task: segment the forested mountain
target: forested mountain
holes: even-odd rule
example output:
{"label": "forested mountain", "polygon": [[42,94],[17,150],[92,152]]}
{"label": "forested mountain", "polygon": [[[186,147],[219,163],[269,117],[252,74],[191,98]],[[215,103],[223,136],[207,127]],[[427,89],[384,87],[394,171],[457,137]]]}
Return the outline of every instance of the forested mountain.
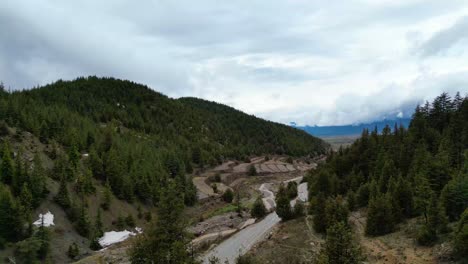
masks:
{"label": "forested mountain", "polygon": [[[300,130],[254,117],[223,105],[194,98],[171,99],[142,85],[127,81],[110,78],[87,77],[69,81],[62,81],[29,90],[9,92],[0,89],[0,180],[0,250],[5,242],[25,240],[29,251],[18,257],[28,258],[34,255],[44,259],[48,249],[35,246],[47,247],[47,240],[44,234],[32,233],[31,221],[32,213],[48,196],[50,184],[58,187],[53,201],[63,208],[79,234],[94,241],[102,232],[102,228],[91,227],[87,208],[87,198],[96,193],[96,182],[103,191],[101,203],[102,210],[108,210],[112,196],[130,202],[136,201],[148,206],[158,206],[163,190],[171,186],[187,206],[196,203],[196,190],[191,178],[185,175],[194,170],[218,164],[227,159],[243,159],[251,155],[270,154],[285,154],[295,156],[310,156],[325,153],[328,147],[326,143]],[[21,130],[39,139],[44,153],[32,148],[26,152],[36,153],[34,160],[24,156],[23,146],[18,143],[21,139]],[[100,212],[95,224],[100,227]]]}
{"label": "forested mountain", "polygon": [[[336,224],[340,222],[347,224],[348,209],[352,211],[362,207],[367,207],[367,223],[365,229],[366,235],[377,236],[393,232],[406,218],[421,217],[422,223],[415,238],[421,245],[431,245],[438,242],[441,238],[450,239],[453,243],[455,254],[467,257],[468,243],[468,99],[457,94],[453,101],[445,92],[430,103],[417,107],[408,129],[401,126],[385,127],[381,133],[364,129],[361,137],[350,148],[342,149],[327,158],[327,162],[309,175],[309,183],[311,199],[311,212],[314,216],[314,228],[320,232],[326,232],[331,228],[336,231]],[[460,222],[457,224],[448,224],[456,221]],[[347,202],[343,203],[343,196]]]}

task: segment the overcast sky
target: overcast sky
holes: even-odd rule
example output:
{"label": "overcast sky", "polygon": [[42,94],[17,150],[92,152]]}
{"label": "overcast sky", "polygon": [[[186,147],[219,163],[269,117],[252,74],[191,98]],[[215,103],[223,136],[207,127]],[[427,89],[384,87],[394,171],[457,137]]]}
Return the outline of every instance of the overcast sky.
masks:
{"label": "overcast sky", "polygon": [[13,89],[23,89],[52,82],[58,79],[71,79],[87,75],[110,76],[137,81],[172,97],[194,96],[227,104],[251,114],[282,123],[296,122],[300,124],[334,125],[355,123],[399,116],[408,116],[418,102],[432,98],[442,91],[468,93],[468,1],[416,0],[365,0],[227,1],[186,1],[168,0],[164,1],[96,0],[77,1],[53,0],[2,0],[0,6],[0,80]]}

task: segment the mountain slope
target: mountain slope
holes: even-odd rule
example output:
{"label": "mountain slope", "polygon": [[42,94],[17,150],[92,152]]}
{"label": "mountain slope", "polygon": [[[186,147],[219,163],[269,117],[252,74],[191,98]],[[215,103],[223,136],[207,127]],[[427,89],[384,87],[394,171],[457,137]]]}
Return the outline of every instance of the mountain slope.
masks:
{"label": "mountain slope", "polygon": [[[101,236],[103,230],[121,230],[145,224],[145,218],[149,220],[168,186],[189,206],[197,202],[196,189],[189,174],[220,163],[226,159],[244,159],[251,155],[268,154],[283,154],[297,156],[311,156],[325,152],[328,147],[326,143],[297,129],[256,118],[226,106],[193,98],[171,99],[142,85],[127,81],[110,78],[87,77],[69,81],[60,81],[30,90],[7,93],[0,89],[0,196],[0,250],[7,242],[7,249],[0,251],[0,258],[14,255],[21,264],[29,259],[53,260],[62,263],[68,261],[66,250],[75,241],[83,254],[98,248],[96,238]],[[52,210],[57,219],[55,230],[63,234],[50,234],[50,240],[41,228],[26,228],[38,213]],[[49,239],[53,250],[47,250]]]}

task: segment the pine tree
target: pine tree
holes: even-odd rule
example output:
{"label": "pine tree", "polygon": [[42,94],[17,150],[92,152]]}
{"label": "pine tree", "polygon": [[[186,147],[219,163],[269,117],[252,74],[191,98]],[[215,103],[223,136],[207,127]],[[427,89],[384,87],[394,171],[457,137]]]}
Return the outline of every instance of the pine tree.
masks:
{"label": "pine tree", "polygon": [[0,237],[2,237],[8,241],[14,241],[21,237],[23,221],[21,217],[20,209],[8,189],[0,183]]}
{"label": "pine tree", "polygon": [[365,232],[368,235],[374,236],[383,235],[389,233],[393,231],[395,222],[392,213],[392,206],[389,195],[382,194],[378,194],[370,200],[368,207],[368,212]]}
{"label": "pine tree", "polygon": [[327,234],[326,241],[321,250],[319,254],[318,258],[316,262],[322,264],[356,264],[361,263],[364,258],[360,248],[357,243],[353,238],[352,232],[347,225],[342,222],[336,222],[327,230]]}
{"label": "pine tree", "polygon": [[50,242],[49,234],[44,225],[44,217],[42,217],[41,220],[41,224],[36,234],[35,235],[40,242],[40,245],[37,254],[40,259],[44,260],[48,254],[50,245],[49,246]]}
{"label": "pine tree", "polygon": [[1,167],[1,182],[5,183],[5,184],[9,185],[12,183],[14,176],[14,167],[13,162],[11,157],[9,145],[6,143],[4,144],[3,153]]}
{"label": "pine tree", "polygon": [[315,231],[319,233],[323,233],[326,232],[327,225],[326,220],[326,213],[325,208],[326,200],[324,194],[320,193],[317,197],[316,207],[314,211],[313,226]]}
{"label": "pine tree", "polygon": [[325,229],[327,229],[335,223],[338,222],[342,222],[346,224],[348,223],[348,219],[349,211],[341,196],[337,196],[339,197],[332,198],[328,198],[325,204],[325,219],[321,220],[325,222]]}
{"label": "pine tree", "polygon": [[67,209],[71,207],[71,202],[68,190],[65,179],[66,178],[62,177],[60,183],[59,190],[56,196],[54,197],[54,201],[65,209]]}
{"label": "pine tree", "polygon": [[108,181],[106,181],[106,184],[103,193],[103,203],[102,201],[101,206],[104,210],[108,210],[110,207],[112,200],[112,191],[110,185]]}
{"label": "pine tree", "polygon": [[278,192],[276,198],[276,212],[280,218],[284,221],[286,221],[292,218],[293,214],[288,195],[287,191],[283,184],[281,184]]}
{"label": "pine tree", "polygon": [[33,199],[32,204],[34,208],[38,207],[41,201],[45,196],[47,193],[46,181],[45,177],[45,172],[40,158],[39,155],[35,155],[33,163],[33,169],[30,175],[30,179],[29,180],[30,184],[29,185]]}
{"label": "pine tree", "polygon": [[78,217],[76,224],[75,222],[75,227],[77,231],[80,235],[84,237],[88,237],[90,234],[90,222],[87,214],[85,209],[84,202],[82,202],[81,205],[80,213]]}
{"label": "pine tree", "polygon": [[29,214],[33,208],[33,198],[31,192],[28,187],[26,183],[25,182],[21,191],[19,199],[21,204],[22,208],[24,208],[26,214]]}
{"label": "pine tree", "polygon": [[158,218],[153,228],[147,233],[141,235],[134,244],[130,254],[132,263],[148,263],[152,262],[159,263],[190,263],[189,253],[187,249],[188,242],[185,230],[185,226],[182,220],[182,213],[184,205],[183,198],[177,191],[175,185],[172,181],[161,195],[158,210]]}
{"label": "pine tree", "polygon": [[260,218],[264,217],[267,213],[266,209],[261,198],[259,196],[254,203],[251,210],[251,216],[255,218]]}

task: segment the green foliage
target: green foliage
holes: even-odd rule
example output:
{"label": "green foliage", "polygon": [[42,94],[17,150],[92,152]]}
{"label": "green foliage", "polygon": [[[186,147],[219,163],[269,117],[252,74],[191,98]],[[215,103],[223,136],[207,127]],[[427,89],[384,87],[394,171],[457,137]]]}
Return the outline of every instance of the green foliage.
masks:
{"label": "green foliage", "polygon": [[67,253],[67,254],[70,259],[74,259],[80,254],[78,246],[74,241],[69,247]]}
{"label": "green foliage", "polygon": [[132,214],[128,214],[126,218],[125,217],[125,222],[128,227],[135,227],[136,223],[135,225],[135,221]]}
{"label": "green foliage", "polygon": [[382,194],[378,194],[377,196],[371,198],[369,202],[368,209],[368,213],[365,231],[367,235],[376,236],[383,235],[391,232],[395,229],[395,224],[391,199],[389,195]]}
{"label": "green foliage", "polygon": [[322,248],[316,261],[316,263],[325,264],[354,264],[361,263],[364,259],[360,248],[357,242],[353,240],[352,232],[347,225],[342,222],[336,222],[327,229],[326,241]]}
{"label": "green foliage", "polygon": [[313,223],[313,227],[315,231],[319,233],[323,233],[326,232],[327,225],[327,221],[323,221],[326,219],[326,214],[325,207],[326,199],[323,193],[320,193],[317,197],[316,199],[314,212]]}
{"label": "green foliage", "polygon": [[447,184],[442,191],[441,196],[441,200],[444,208],[445,208],[447,215],[451,221],[457,220],[463,211],[468,205],[468,173],[464,173],[466,174],[459,175],[455,177],[451,180]]}
{"label": "green foliage", "polygon": [[163,259],[168,263],[190,263],[189,253],[187,249],[188,240],[185,231],[185,226],[182,220],[182,213],[184,205],[183,197],[177,192],[174,183],[169,183],[169,188],[165,189],[161,196],[158,211],[158,217],[154,226],[147,232],[146,232],[137,239],[130,253],[132,263],[143,263],[158,262]]}
{"label": "green foliage", "polygon": [[251,210],[251,216],[255,218],[260,218],[264,217],[267,213],[266,209],[261,198],[259,196],[254,203]]}
{"label": "green foliage", "polygon": [[54,198],[54,201],[58,204],[65,209],[67,209],[71,207],[71,202],[69,193],[65,179],[65,177],[62,177],[60,181],[60,183],[59,190],[57,194]]}
{"label": "green foliage", "polygon": [[289,220],[293,218],[293,212],[291,207],[289,198],[287,190],[282,183],[279,188],[279,190],[276,196],[276,212],[280,218],[284,221],[285,221]]}
{"label": "green foliage", "polygon": [[6,142],[3,148],[3,150],[2,163],[1,161],[0,174],[1,178],[0,179],[3,183],[8,185],[12,183],[15,175],[14,174],[14,169],[13,160],[12,160],[9,146]]}
{"label": "green foliage", "polygon": [[[439,222],[446,222],[444,214],[451,221],[455,221],[468,204],[468,196],[466,175],[468,170],[468,99],[458,95],[452,100],[445,92],[430,103],[417,107],[408,129],[396,124],[393,130],[388,126],[379,134],[376,128],[372,131],[364,130],[360,138],[347,148],[342,148],[328,156],[327,163],[319,165],[317,170],[310,172],[306,178],[309,184],[311,212],[319,215],[318,219],[324,219],[325,212],[318,206],[326,197],[346,194],[351,209],[368,206],[368,219],[366,229],[367,235],[380,235],[392,232],[399,223],[414,216],[423,216],[427,223],[433,217]],[[446,227],[432,227],[427,224],[421,228],[419,237],[423,240],[432,240]],[[318,221],[315,224],[318,231],[323,233],[325,224]],[[434,196],[441,202],[430,203]],[[353,192],[356,192],[356,203],[353,202]]]}
{"label": "green foliage", "polygon": [[248,170],[248,174],[249,176],[253,176],[257,175],[257,171],[254,165],[253,164],[249,166]]}
{"label": "green foliage", "polygon": [[91,230],[91,224],[89,220],[89,218],[83,203],[82,202],[80,213],[77,220],[75,224],[75,228],[78,233],[82,236],[85,237],[89,237]]}
{"label": "green foliage", "polygon": [[234,192],[229,188],[223,193],[222,197],[223,201],[228,202],[226,203],[231,203],[233,200],[234,196]]}
{"label": "green foliage", "polygon": [[15,241],[22,237],[22,225],[23,221],[20,208],[8,188],[7,188],[2,184],[0,182],[0,237],[8,241]]}
{"label": "green foliage", "polygon": [[296,201],[296,203],[293,208],[293,217],[296,218],[301,217],[305,215],[305,208],[304,204],[300,201]]}
{"label": "green foliage", "polygon": [[295,196],[296,198],[298,193],[297,190],[297,183],[294,181],[289,181],[287,185],[287,193],[288,197],[290,200],[295,198]]}
{"label": "green foliage", "polygon": [[455,241],[454,246],[455,244],[455,249],[456,253],[462,257],[468,258],[468,250],[467,252],[468,244],[468,207],[463,213],[460,218],[456,232]]}
{"label": "green foliage", "polygon": [[105,187],[104,186],[103,196],[103,200],[101,204],[101,206],[104,210],[108,210],[111,204],[112,198],[112,191],[108,181],[107,180]]}

